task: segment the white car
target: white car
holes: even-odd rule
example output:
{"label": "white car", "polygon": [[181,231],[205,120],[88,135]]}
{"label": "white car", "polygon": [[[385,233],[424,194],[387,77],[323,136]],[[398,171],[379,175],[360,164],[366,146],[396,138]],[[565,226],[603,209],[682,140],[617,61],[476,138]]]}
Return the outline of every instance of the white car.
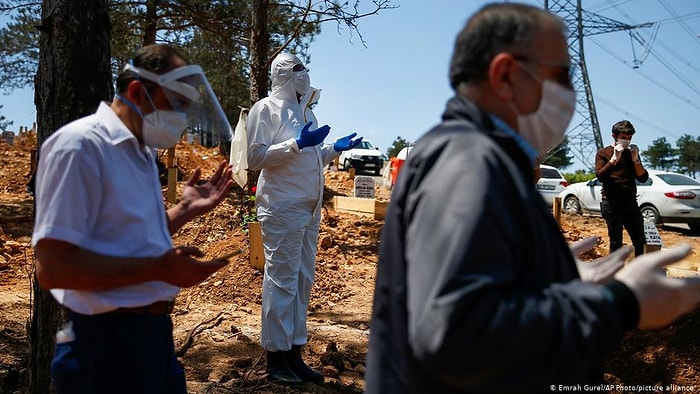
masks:
{"label": "white car", "polygon": [[[686,223],[692,231],[700,231],[700,182],[683,174],[663,171],[649,170],[649,179],[644,183],[637,183],[637,200],[644,219],[659,225],[666,223]],[[585,182],[581,182],[570,185],[559,194],[561,198],[563,211],[573,213],[581,213],[586,212],[596,215],[600,215],[600,208],[602,183],[596,179]]]}
{"label": "white car", "polygon": [[339,159],[339,167],[347,172],[350,168],[354,168],[358,171],[364,171],[362,170],[372,171],[375,175],[379,175],[384,163],[383,157],[382,153],[367,140],[362,140],[358,146],[350,150],[341,152]]}
{"label": "white car", "polygon": [[536,185],[537,190],[538,190],[547,204],[551,206],[555,197],[557,197],[564,188],[568,186],[568,183],[557,168],[548,165],[540,164],[540,171],[541,175]]}

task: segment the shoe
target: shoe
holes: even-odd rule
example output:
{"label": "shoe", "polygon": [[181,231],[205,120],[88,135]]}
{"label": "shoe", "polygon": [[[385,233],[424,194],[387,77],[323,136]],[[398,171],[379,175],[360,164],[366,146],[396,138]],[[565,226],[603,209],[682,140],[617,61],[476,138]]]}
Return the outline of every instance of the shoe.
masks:
{"label": "shoe", "polygon": [[293,372],[287,361],[288,360],[290,351],[267,351],[267,380],[276,383],[293,385],[303,383],[302,379]]}
{"label": "shoe", "polygon": [[293,345],[291,350],[287,353],[288,357],[287,361],[292,370],[301,380],[316,383],[324,383],[324,375],[320,372],[312,369],[303,361],[301,353],[302,345]]}

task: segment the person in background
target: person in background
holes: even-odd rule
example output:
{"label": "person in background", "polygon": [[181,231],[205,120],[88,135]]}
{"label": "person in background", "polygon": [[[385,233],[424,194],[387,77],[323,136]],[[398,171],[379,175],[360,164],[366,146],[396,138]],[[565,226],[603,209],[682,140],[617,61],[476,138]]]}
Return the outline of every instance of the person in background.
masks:
{"label": "person in background", "polygon": [[[102,102],[95,113],[61,127],[42,144],[36,179],[36,214],[32,242],[36,258],[36,274],[39,284],[50,292],[65,309],[67,320],[56,336],[57,344],[50,370],[57,393],[186,393],[185,375],[175,356],[170,313],[180,288],[196,285],[227,264],[225,260],[200,261],[205,254],[196,247],[173,247],[172,236],[187,221],[209,211],[225,198],[232,184],[230,169],[223,160],[209,181],[199,184],[201,169],[197,169],[185,185],[179,202],[166,211],[155,161],[155,148],[169,148],[178,141],[188,121],[185,111],[205,100],[219,104],[214,96],[205,97],[209,85],[199,66],[191,65],[171,46],[152,45],[141,48],[118,76],[116,97],[112,104]],[[199,111],[214,123],[227,121]]]}
{"label": "person in background", "polygon": [[566,27],[560,18],[533,6],[512,2],[487,4],[471,17],[457,38],[448,74],[456,95],[448,101],[441,123],[420,138],[402,168],[386,214],[380,242],[365,380],[365,393],[547,392],[603,382],[602,360],[616,349],[627,330],[661,327],[700,305],[700,278],[667,278],[661,267],[689,255],[690,247],[680,246],[637,258],[622,268],[632,249],[628,246],[593,262],[580,262],[575,256],[595,246],[598,238],[587,238],[568,245],[549,208],[533,185],[534,161],[562,139],[574,111],[575,97],[571,82]]}
{"label": "person in background", "polygon": [[637,202],[637,182],[643,183],[647,181],[649,177],[647,170],[643,167],[637,146],[630,142],[636,130],[628,120],[622,120],[612,126],[613,143],[598,150],[596,155],[595,168],[596,178],[602,182],[601,199],[601,213],[607,225],[611,253],[623,246],[623,226],[627,231],[635,250],[635,255],[638,256],[644,253],[645,238],[643,218]]}
{"label": "person in background", "polygon": [[306,381],[322,384],[325,376],[306,365],[302,358],[301,349],[307,342],[307,311],[314,274],[324,183],[323,167],[339,156],[340,152],[354,148],[363,138],[354,133],[338,139],[332,144],[322,144],[331,129],[328,125],[320,126],[311,108],[318,100],[321,90],[311,87],[308,69],[297,57],[289,53],[280,53],[271,63],[271,95],[253,104],[247,122],[248,146],[248,167],[253,170],[261,170],[257,184],[256,197],[257,217],[261,224],[265,261],[262,289],[262,317],[261,344],[266,351],[268,380],[289,384],[296,384]]}

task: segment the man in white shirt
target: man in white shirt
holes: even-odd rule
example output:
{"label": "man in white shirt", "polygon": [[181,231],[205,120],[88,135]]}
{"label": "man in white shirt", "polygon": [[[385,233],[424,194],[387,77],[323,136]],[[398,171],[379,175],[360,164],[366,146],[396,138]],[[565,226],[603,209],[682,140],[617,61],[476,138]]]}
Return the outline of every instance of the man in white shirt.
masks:
{"label": "man in white shirt", "polygon": [[[225,198],[232,184],[230,168],[224,160],[209,181],[199,186],[200,169],[196,170],[185,186],[179,202],[165,211],[153,149],[174,146],[187,124],[187,111],[207,99],[217,102],[214,96],[200,93],[211,90],[199,66],[189,65],[173,47],[153,44],[141,49],[118,76],[116,98],[111,104],[101,103],[96,113],[66,124],[42,144],[36,181],[36,218],[32,242],[35,251],[37,279],[66,310],[67,321],[57,335],[57,346],[51,368],[53,381],[58,393],[186,393],[185,376],[175,357],[170,316],[174,299],[180,288],[196,285],[227,264],[226,260],[198,261],[205,254],[196,247],[173,247],[171,236],[189,220],[212,209]],[[225,126],[226,121],[215,115],[212,120]]]}

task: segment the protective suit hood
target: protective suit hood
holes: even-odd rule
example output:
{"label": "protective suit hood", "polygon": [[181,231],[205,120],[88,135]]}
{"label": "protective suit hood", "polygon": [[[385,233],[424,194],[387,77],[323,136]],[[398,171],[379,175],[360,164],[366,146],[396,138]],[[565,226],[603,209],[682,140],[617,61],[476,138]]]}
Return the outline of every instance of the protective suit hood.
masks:
{"label": "protective suit hood", "polygon": [[292,70],[295,65],[304,63],[299,58],[292,54],[284,52],[276,56],[271,65],[271,96],[282,99],[297,100],[294,79],[294,71]]}

